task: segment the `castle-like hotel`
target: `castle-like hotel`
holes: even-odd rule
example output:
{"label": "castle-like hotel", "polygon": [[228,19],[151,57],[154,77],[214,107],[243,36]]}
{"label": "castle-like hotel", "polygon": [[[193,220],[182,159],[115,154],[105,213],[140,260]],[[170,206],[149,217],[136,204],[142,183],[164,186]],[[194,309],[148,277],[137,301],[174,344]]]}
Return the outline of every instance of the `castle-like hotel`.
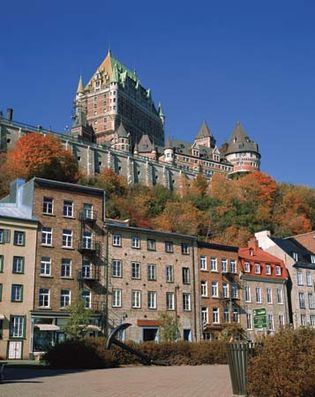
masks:
{"label": "castle-like hotel", "polygon": [[70,134],[58,134],[38,126],[34,127],[13,121],[11,108],[6,118],[0,115],[0,151],[5,151],[14,146],[18,138],[27,133],[37,131],[45,134],[49,133],[56,134],[77,159],[81,168],[85,170],[87,176],[92,176],[108,166],[118,174],[125,176],[129,184],[140,183],[150,186],[161,184],[171,189],[177,188],[183,180],[192,180],[199,172],[209,179],[216,173],[231,175],[260,170],[260,156],[257,144],[248,137],[241,124],[237,122],[229,141],[225,143],[219,148],[213,135],[206,122],[203,122],[192,143],[168,139],[166,143],[164,136],[165,117],[161,104],[157,108],[152,99],[151,91],[142,86],[136,73],[131,71],[113,57],[110,50],[104,60],[85,86],[81,75],[75,98],[75,109],[74,122]]}

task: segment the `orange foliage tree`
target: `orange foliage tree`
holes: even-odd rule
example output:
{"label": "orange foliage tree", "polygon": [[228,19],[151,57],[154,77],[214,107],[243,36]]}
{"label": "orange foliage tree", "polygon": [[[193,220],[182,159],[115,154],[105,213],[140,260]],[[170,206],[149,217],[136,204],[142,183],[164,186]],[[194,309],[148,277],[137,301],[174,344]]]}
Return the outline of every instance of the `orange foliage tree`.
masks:
{"label": "orange foliage tree", "polygon": [[76,160],[70,152],[64,148],[62,144],[58,138],[52,135],[44,135],[36,133],[29,133],[18,140],[14,149],[9,152],[7,158],[7,166],[12,179],[18,177],[29,179],[35,176],[69,182],[76,182],[79,176],[78,167]]}

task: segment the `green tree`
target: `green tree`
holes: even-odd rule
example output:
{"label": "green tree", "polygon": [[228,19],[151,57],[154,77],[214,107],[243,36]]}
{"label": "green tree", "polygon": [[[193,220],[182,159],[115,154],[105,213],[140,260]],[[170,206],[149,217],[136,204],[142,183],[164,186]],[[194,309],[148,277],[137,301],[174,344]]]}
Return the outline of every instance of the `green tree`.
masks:
{"label": "green tree", "polygon": [[160,333],[160,337],[162,342],[173,342],[179,339],[180,335],[177,319],[169,314],[164,312],[163,312],[159,314]]}
{"label": "green tree", "polygon": [[65,334],[70,338],[78,340],[83,338],[86,334],[88,329],[87,329],[91,315],[91,310],[85,308],[84,301],[80,298],[76,303],[72,304],[68,309],[70,317],[64,329]]}

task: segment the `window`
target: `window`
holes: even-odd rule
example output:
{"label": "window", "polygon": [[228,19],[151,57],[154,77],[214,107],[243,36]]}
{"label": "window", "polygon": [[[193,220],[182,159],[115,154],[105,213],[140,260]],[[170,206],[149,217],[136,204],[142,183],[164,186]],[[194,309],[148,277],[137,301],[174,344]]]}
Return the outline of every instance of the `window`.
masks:
{"label": "window", "polygon": [[206,256],[200,256],[200,269],[203,271],[207,271],[207,260]]}
{"label": "window", "polygon": [[246,316],[246,328],[250,330],[252,329],[252,315],[251,313],[247,313]]}
{"label": "window", "polygon": [[169,241],[165,241],[165,252],[172,253],[173,251],[173,242]]}
{"label": "window", "polygon": [[42,236],[41,241],[42,245],[48,246],[52,246],[52,228],[48,227],[43,227],[42,230]]}
{"label": "window", "polygon": [[166,268],[166,282],[170,283],[174,282],[174,273],[173,266],[171,265],[167,265]]}
{"label": "window", "polygon": [[230,313],[228,308],[224,308],[223,317],[224,317],[224,321],[225,323],[229,323],[230,321]]}
{"label": "window", "polygon": [[61,277],[66,278],[71,278],[71,271],[72,263],[70,259],[62,259],[61,266]]}
{"label": "window", "polygon": [[272,273],[271,269],[271,265],[270,264],[266,264],[266,275],[271,275]]}
{"label": "window", "polygon": [[112,277],[122,277],[122,264],[120,260],[113,259],[112,262]]}
{"label": "window", "polygon": [[313,327],[315,327],[315,315],[310,315],[310,325]]}
{"label": "window", "polygon": [[72,230],[67,229],[63,229],[62,240],[62,247],[67,248],[72,248],[73,233]]}
{"label": "window", "polygon": [[141,308],[141,291],[137,290],[133,290],[132,293],[132,308]]}
{"label": "window", "polygon": [[41,288],[40,290],[39,288],[39,307],[43,307],[46,308],[50,307],[50,290],[45,288]]}
{"label": "window", "polygon": [[25,261],[24,257],[16,256],[14,256],[13,259],[13,267],[12,272],[15,273],[24,273],[24,261]]}
{"label": "window", "polygon": [[246,285],[244,290],[245,298],[245,302],[251,302],[251,295],[250,286]]}
{"label": "window", "polygon": [[262,303],[261,287],[260,289],[260,287],[256,287],[256,303]]}
{"label": "window", "polygon": [[41,257],[40,270],[40,275],[43,276],[51,276],[51,258],[49,257]]}
{"label": "window", "polygon": [[313,285],[311,274],[308,270],[306,273],[306,280],[307,286],[308,286],[312,287]]}
{"label": "window", "polygon": [[283,314],[279,314],[278,319],[279,317],[279,323],[280,327],[284,327],[285,323],[284,325],[284,315]]}
{"label": "window", "polygon": [[151,281],[155,281],[157,277],[156,266],[155,264],[148,264],[147,268],[148,276],[148,280]]}
{"label": "window", "polygon": [[112,307],[121,307],[122,305],[122,290],[120,289],[113,289],[112,296]]}
{"label": "window", "polygon": [[276,266],[275,269],[275,271],[276,275],[281,276],[281,267],[280,266]]}
{"label": "window", "polygon": [[298,261],[299,260],[299,256],[298,253],[294,252],[293,251],[292,256],[295,261]]}
{"label": "window", "polygon": [[156,249],[156,241],[153,239],[148,239],[147,242],[147,249],[153,251],[157,250]]}
{"label": "window", "polygon": [[232,273],[236,274],[237,272],[237,264],[236,259],[235,261],[234,259],[230,261],[231,271]]}
{"label": "window", "polygon": [[303,276],[302,271],[297,271],[297,284],[299,285],[303,285]]}
{"label": "window", "polygon": [[212,281],[211,286],[211,293],[212,297],[218,297],[218,282],[216,281]]}
{"label": "window", "polygon": [[113,235],[112,238],[112,245],[115,246],[119,246],[120,248],[121,244],[121,235],[115,234],[117,235]]}
{"label": "window", "polygon": [[283,304],[283,292],[282,288],[277,288],[277,303],[282,304]]}
{"label": "window", "polygon": [[226,258],[222,258],[221,263],[222,269],[222,273],[226,273],[228,271],[228,267],[227,260]]}
{"label": "window", "polygon": [[140,267],[140,263],[132,262],[131,265],[131,278],[134,279],[140,279],[141,277]]}
{"label": "window", "polygon": [[238,285],[235,283],[233,283],[232,286],[232,298],[237,299],[238,297]]}
{"label": "window", "polygon": [[11,293],[11,302],[22,302],[23,300],[23,285],[17,284],[12,284]]}
{"label": "window", "polygon": [[94,216],[93,205],[89,203],[84,203],[83,207],[83,211],[84,219],[88,219],[93,220],[94,218]]}
{"label": "window", "polygon": [[148,309],[157,309],[157,292],[153,291],[148,291]]}
{"label": "window", "polygon": [[[0,285],[0,303],[2,300],[3,286],[2,282]],[[0,337],[1,339],[1,334]]]}
{"label": "window", "polygon": [[183,310],[186,311],[191,311],[191,294],[189,293],[183,293]]}
{"label": "window", "polygon": [[73,217],[73,202],[69,200],[64,200],[63,207],[63,216],[66,217]]}
{"label": "window", "polygon": [[235,307],[233,309],[233,322],[238,323],[239,321],[239,309]]}
{"label": "window", "polygon": [[245,262],[244,265],[244,271],[247,273],[251,272],[250,271],[250,263],[249,262]]}
{"label": "window", "polygon": [[301,309],[305,309],[305,296],[303,292],[299,292],[299,306]]}
{"label": "window", "polygon": [[14,231],[14,245],[20,246],[24,246],[25,244],[25,232],[21,231]]}
{"label": "window", "polygon": [[308,299],[309,305],[309,309],[315,309],[315,301],[313,293],[308,293]]}
{"label": "window", "polygon": [[202,325],[205,326],[208,324],[208,308],[206,307],[202,307],[201,310],[201,315]]}
{"label": "window", "polygon": [[0,244],[4,244],[5,242],[4,233],[4,229],[0,229]]}
{"label": "window", "polygon": [[84,303],[84,307],[88,309],[91,308],[92,304],[91,299],[91,291],[89,290],[83,290],[81,294],[81,297]]}
{"label": "window", "polygon": [[4,269],[4,256],[2,255],[0,255],[0,273],[3,273]]}
{"label": "window", "polygon": [[52,198],[44,197],[43,200],[43,214],[50,215],[54,214],[53,213],[53,200]]}
{"label": "window", "polygon": [[254,269],[255,267],[255,272],[256,274],[260,274],[261,272],[261,268],[260,264],[256,263],[255,262]]}
{"label": "window", "polygon": [[10,243],[10,239],[11,231],[8,229],[0,229],[0,244]]}
{"label": "window", "polygon": [[172,292],[167,292],[166,295],[166,309],[169,310],[175,310],[175,294]]}
{"label": "window", "polygon": [[306,322],[307,318],[305,314],[301,314],[301,326],[306,326]]}
{"label": "window", "polygon": [[181,246],[181,251],[183,255],[189,255],[189,244],[185,243],[182,243]]}
{"label": "window", "polygon": [[268,324],[268,328],[269,330],[273,330],[274,328],[273,319],[273,315],[272,313],[268,313],[267,318]]}
{"label": "window", "polygon": [[24,337],[25,323],[25,316],[11,316],[10,319],[10,336],[14,338],[22,338]]}
{"label": "window", "polygon": [[217,258],[213,257],[211,257],[210,261],[210,265],[211,271],[215,271],[216,273],[217,269]]}
{"label": "window", "polygon": [[201,296],[203,297],[207,297],[208,295],[208,286],[207,281],[201,281]]}
{"label": "window", "polygon": [[271,304],[272,302],[272,289],[268,287],[266,290],[266,297],[267,303]]}
{"label": "window", "polygon": [[183,267],[182,270],[182,280],[183,284],[190,284],[190,269],[186,267]]}
{"label": "window", "polygon": [[60,296],[60,307],[63,308],[64,308],[70,305],[71,303],[71,291],[68,289],[61,289]]}
{"label": "window", "polygon": [[222,283],[223,297],[224,298],[228,298],[229,296],[229,285],[226,283]]}
{"label": "window", "polygon": [[212,310],[212,320],[214,324],[218,324],[220,323],[219,314],[219,308],[214,307]]}
{"label": "window", "polygon": [[311,255],[311,263],[315,264],[315,255]]}
{"label": "window", "polygon": [[132,248],[139,249],[140,247],[140,241],[141,241],[139,237],[133,236],[131,239],[132,245],[131,243]]}
{"label": "window", "polygon": [[93,275],[92,272],[93,266],[92,268],[92,263],[88,260],[84,259],[82,263],[81,274],[82,278],[85,279],[92,279]]}
{"label": "window", "polygon": [[92,249],[92,233],[88,231],[84,231],[82,237],[82,245],[84,249]]}

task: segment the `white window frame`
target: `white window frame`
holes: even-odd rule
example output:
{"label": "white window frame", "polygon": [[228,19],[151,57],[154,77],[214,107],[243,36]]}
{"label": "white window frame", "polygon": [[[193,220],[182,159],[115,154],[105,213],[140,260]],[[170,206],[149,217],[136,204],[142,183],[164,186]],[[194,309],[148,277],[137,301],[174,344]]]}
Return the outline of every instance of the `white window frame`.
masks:
{"label": "white window frame", "polygon": [[117,288],[114,288],[112,292],[112,307],[122,307],[122,290]]}
{"label": "white window frame", "polygon": [[272,289],[271,287],[267,287],[266,290],[266,300],[267,304],[271,304],[273,303],[272,294]]}
{"label": "white window frame", "polygon": [[121,239],[121,235],[119,234],[115,234],[113,235],[112,236],[112,245],[117,247],[121,247],[122,245]]}
{"label": "white window frame", "polygon": [[246,273],[250,273],[250,262],[245,262],[244,265],[244,272]]}
{"label": "white window frame", "polygon": [[72,276],[72,260],[68,258],[63,258],[61,259],[60,276],[62,278],[71,278]]}
{"label": "white window frame", "polygon": [[207,271],[207,257],[202,255],[201,257],[200,255],[200,270],[203,271]]}
{"label": "white window frame", "polygon": [[169,283],[173,283],[174,281],[174,269],[173,265],[166,265],[166,282]]}
{"label": "white window frame", "polygon": [[41,230],[41,245],[44,246],[52,246],[53,240],[53,229],[50,227],[43,227]]}
{"label": "white window frame", "polygon": [[10,323],[11,337],[14,338],[24,338],[25,326],[25,316],[17,315],[13,315],[10,319]]}
{"label": "white window frame", "polygon": [[183,293],[183,310],[186,311],[191,311],[191,294],[189,293]]}
{"label": "white window frame", "polygon": [[69,218],[73,218],[74,210],[73,211],[74,207],[73,201],[69,200],[64,200],[63,205],[63,216]]}
{"label": "white window frame", "polygon": [[54,199],[49,197],[43,197],[42,213],[46,215],[53,215],[54,213]]}
{"label": "white window frame", "polygon": [[266,275],[271,275],[272,273],[271,265],[270,264],[266,264]]}
{"label": "white window frame", "polygon": [[141,279],[141,266],[139,262],[131,262],[131,278],[134,279]]}
{"label": "white window frame", "polygon": [[281,288],[277,288],[277,302],[278,304],[282,304],[284,303],[283,296],[283,289]]}
{"label": "white window frame", "polygon": [[220,311],[218,307],[213,307],[212,310],[212,320],[213,324],[220,324]]}
{"label": "white window frame", "polygon": [[121,278],[122,276],[122,261],[118,259],[112,259],[112,277],[117,278]]}
{"label": "white window frame", "polygon": [[174,292],[166,292],[166,310],[175,310],[175,296]]}
{"label": "white window frame", "polygon": [[261,274],[261,265],[259,263],[255,263],[254,266],[255,274]]}
{"label": "white window frame", "polygon": [[92,306],[92,298],[91,291],[87,289],[83,289],[81,293],[81,299],[82,299],[84,303],[84,307],[87,309],[90,309]]}
{"label": "white window frame", "polygon": [[70,229],[63,229],[62,236],[62,248],[73,248],[73,231]]}
{"label": "white window frame", "polygon": [[222,284],[222,292],[223,298],[229,298],[229,284],[224,282]]}
{"label": "white window frame", "polygon": [[275,267],[275,273],[277,276],[281,276],[282,272],[281,271],[281,266],[277,265]]}
{"label": "white window frame", "polygon": [[211,296],[213,297],[217,297],[219,296],[218,291],[218,281],[212,281],[211,284]]}
{"label": "white window frame", "polygon": [[222,257],[221,262],[222,273],[227,273],[228,271],[228,262],[227,258],[223,258]]}
{"label": "white window frame", "polygon": [[236,274],[237,274],[237,260],[235,259],[231,259],[230,261],[231,273]]}
{"label": "white window frame", "polygon": [[202,280],[200,284],[201,286],[201,297],[208,297],[208,285],[207,281]]}
{"label": "white window frame", "polygon": [[141,247],[141,241],[140,237],[136,236],[132,236],[131,241],[131,247],[135,249],[140,249]]}
{"label": "white window frame", "polygon": [[43,257],[45,256],[41,257],[40,268],[40,276],[44,276],[49,277],[51,276],[51,263],[52,265],[51,257]]}
{"label": "white window frame", "polygon": [[148,281],[156,281],[157,279],[157,268],[156,264],[148,264],[147,267],[147,277]]}
{"label": "white window frame", "polygon": [[211,272],[215,272],[219,271],[217,269],[217,258],[215,257],[211,257],[210,260],[210,268]]}
{"label": "white window frame", "polygon": [[148,291],[147,298],[148,309],[152,310],[156,310],[157,308],[157,292],[155,291]]}
{"label": "white window frame", "polygon": [[244,292],[244,296],[245,294],[244,298],[245,302],[251,302],[251,289],[249,285],[245,285]]}
{"label": "white window frame", "polygon": [[256,287],[255,292],[256,303],[262,303],[262,291],[261,287]]}
{"label": "white window frame", "polygon": [[132,299],[131,304],[132,302],[132,308],[135,309],[140,309],[141,307],[141,291],[139,290],[132,290]]}
{"label": "white window frame", "polygon": [[46,288],[40,288],[39,291],[39,295],[38,306],[42,308],[50,308],[50,289]]}
{"label": "white window frame", "polygon": [[61,289],[60,292],[60,306],[61,308],[65,308],[71,305],[71,290],[69,289]]}
{"label": "white window frame", "polygon": [[209,322],[209,312],[208,314],[209,310],[208,307],[201,307],[201,319],[203,327],[207,325]]}

